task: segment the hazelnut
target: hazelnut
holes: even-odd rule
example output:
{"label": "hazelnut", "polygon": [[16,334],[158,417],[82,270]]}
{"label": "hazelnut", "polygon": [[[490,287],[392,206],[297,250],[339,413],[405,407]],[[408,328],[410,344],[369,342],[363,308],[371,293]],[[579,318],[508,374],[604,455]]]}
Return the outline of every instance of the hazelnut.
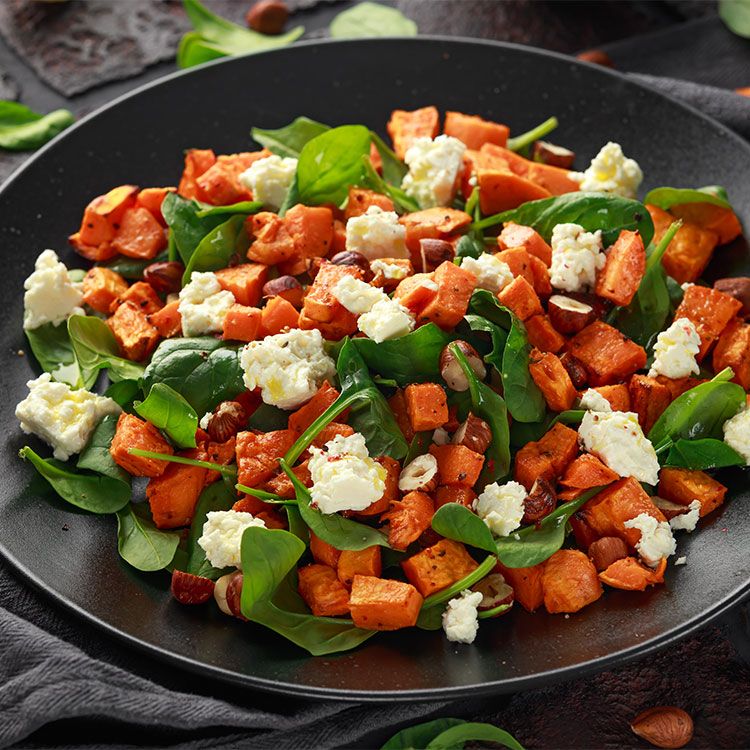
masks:
{"label": "hazelnut", "polygon": [[750,317],[750,278],[746,277],[735,277],[733,278],[726,278],[720,279],[714,282],[714,288],[731,296],[742,303],[742,308],[739,313],[744,318]]}
{"label": "hazelnut", "polygon": [[594,320],[596,316],[592,306],[569,297],[561,295],[552,295],[548,303],[548,315],[553,326],[558,332],[568,335],[577,333]]}
{"label": "hazelnut", "polygon": [[[498,573],[492,573],[480,581],[472,587],[472,591],[478,592],[483,594],[483,598],[477,608],[480,612],[492,609],[505,604],[513,605],[514,597],[514,593],[513,589],[505,580],[502,574]],[[496,616],[499,616],[510,610],[508,609]]]}
{"label": "hazelnut", "polygon": [[607,569],[610,565],[618,560],[628,556],[628,548],[625,542],[618,537],[606,536],[592,542],[589,546],[588,550],[588,554],[597,571],[602,571]]}
{"label": "hazelnut", "polygon": [[219,578],[215,583],[213,592],[214,598],[219,608],[223,613],[231,616],[232,612],[229,607],[227,600],[227,590],[230,582],[235,574],[236,573],[230,573]]}
{"label": "hazelnut", "polygon": [[469,382],[458,360],[451,349],[455,344],[465,356],[471,369],[481,381],[486,377],[486,368],[479,354],[467,341],[458,340],[446,346],[441,353],[439,363],[441,375],[450,389],[460,392],[468,390]]}
{"label": "hazelnut", "polygon": [[652,500],[656,506],[663,514],[668,521],[675,517],[683,514],[689,511],[689,507],[657,496],[653,496]]}
{"label": "hazelnut", "polygon": [[210,599],[214,590],[214,582],[207,578],[195,575],[175,569],[172,573],[171,586],[171,592],[175,599],[182,604],[191,605],[204,603]]}
{"label": "hazelnut", "polygon": [[264,298],[269,298],[279,296],[286,300],[296,307],[301,307],[304,295],[304,290],[301,284],[294,276],[288,275],[283,275],[269,281],[264,284],[262,291]]}
{"label": "hazelnut", "polygon": [[216,582],[214,588],[214,598],[221,611],[225,614],[247,620],[241,613],[241,596],[243,580],[243,574],[239,570],[219,578]]}
{"label": "hazelnut", "polygon": [[490,426],[483,420],[470,413],[467,418],[459,427],[455,433],[451,442],[457,445],[462,445],[479,454],[484,454],[492,441],[492,434]]}
{"label": "hazelnut", "polygon": [[557,496],[554,486],[546,479],[539,477],[534,482],[529,493],[524,501],[524,515],[522,520],[522,524],[526,525],[538,522],[551,513],[557,505]]}
{"label": "hazelnut", "polygon": [[600,65],[607,67],[614,68],[614,63],[608,54],[602,50],[596,49],[589,49],[591,50],[586,50],[576,55],[576,58],[582,61]]}
{"label": "hazelnut", "polygon": [[584,366],[578,359],[568,352],[566,352],[559,358],[570,377],[574,387],[578,390],[584,389],[587,384],[588,376]]}
{"label": "hazelnut", "polygon": [[287,4],[278,0],[261,0],[254,4],[246,14],[246,21],[248,26],[253,30],[262,34],[276,35],[282,32],[289,15],[289,10]]}
{"label": "hazelnut", "polygon": [[532,148],[532,157],[534,161],[541,163],[566,169],[571,169],[575,159],[575,153],[569,149],[544,141],[536,141]]}
{"label": "hazelnut", "polygon": [[223,443],[229,440],[246,427],[248,416],[244,408],[239,402],[233,401],[224,401],[217,406],[208,421],[207,427],[207,431],[211,439],[215,442]]}
{"label": "hazelnut", "polygon": [[419,491],[430,493],[437,485],[437,478],[438,466],[436,458],[433,455],[428,453],[417,457],[404,467],[400,474],[398,485],[399,490],[403,492]]}
{"label": "hazelnut", "polygon": [[455,256],[455,251],[451,243],[444,240],[427,238],[419,240],[420,252],[422,263],[422,272],[427,273],[432,272],[444,262],[453,260]]}
{"label": "hazelnut", "polygon": [[335,265],[352,266],[359,268],[362,272],[364,281],[368,281],[373,278],[373,274],[371,270],[369,261],[362,253],[347,250],[335,254],[329,261]]}
{"label": "hazelnut", "polygon": [[693,738],[693,721],[689,714],[680,708],[672,706],[658,706],[641,712],[631,723],[631,728],[634,733],[656,747],[675,750],[686,745]]}
{"label": "hazelnut", "polygon": [[144,280],[158,293],[176,293],[180,291],[182,283],[182,279],[185,269],[184,265],[177,261],[170,261],[168,262],[159,262],[148,265],[143,272]]}

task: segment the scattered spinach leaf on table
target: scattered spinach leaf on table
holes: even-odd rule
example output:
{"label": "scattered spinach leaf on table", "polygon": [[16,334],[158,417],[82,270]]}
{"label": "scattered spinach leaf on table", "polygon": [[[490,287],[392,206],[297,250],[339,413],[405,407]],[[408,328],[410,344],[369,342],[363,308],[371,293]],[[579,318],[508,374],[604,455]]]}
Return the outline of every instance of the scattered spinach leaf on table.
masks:
{"label": "scattered spinach leaf on table", "polygon": [[465,719],[441,718],[403,729],[393,736],[382,746],[380,750],[424,750],[429,742],[444,731],[456,725],[465,724]]}
{"label": "scattered spinach leaf on table", "polygon": [[135,410],[138,415],[166,433],[169,438],[180,448],[194,448],[196,444],[195,434],[198,426],[198,416],[194,409],[182,396],[178,391],[163,383],[154,383],[151,387],[146,398],[142,401],[135,404]]}
{"label": "scattered spinach leaf on table", "polygon": [[123,559],[138,570],[149,572],[163,569],[170,565],[176,553],[180,538],[177,532],[158,530],[154,524],[146,503],[131,504],[117,511],[118,525],[118,551]]}
{"label": "scattered spinach leaf on table", "polygon": [[0,149],[15,151],[35,150],[46,143],[75,122],[75,118],[71,112],[63,109],[59,109],[44,115],[35,112],[25,105],[12,101],[0,100]]}

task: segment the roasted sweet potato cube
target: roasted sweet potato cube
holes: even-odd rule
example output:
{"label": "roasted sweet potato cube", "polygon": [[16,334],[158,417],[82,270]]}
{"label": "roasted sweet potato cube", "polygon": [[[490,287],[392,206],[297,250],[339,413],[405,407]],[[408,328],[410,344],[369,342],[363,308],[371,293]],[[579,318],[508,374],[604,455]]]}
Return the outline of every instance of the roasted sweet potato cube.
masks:
{"label": "roasted sweet potato cube", "polygon": [[720,336],[714,349],[712,362],[715,372],[719,372],[727,367],[731,367],[734,372],[733,382],[740,384],[745,390],[750,390],[750,325],[744,323],[738,319],[733,319],[726,327]]}
{"label": "roasted sweet potato cube", "polygon": [[[305,298],[303,306],[303,314],[310,319],[323,323],[328,323],[341,311],[347,312],[339,302],[333,293],[333,289],[341,278],[348,275],[358,279],[362,279],[362,271],[354,266],[336,265],[325,261],[321,266]],[[349,312],[354,322],[353,332],[356,328],[356,317]]]}
{"label": "roasted sweet potato cube", "polygon": [[403,160],[406,152],[416,139],[422,137],[435,138],[439,131],[439,112],[433,105],[412,111],[394,110],[387,124],[386,128],[392,142],[394,150],[399,159]]}
{"label": "roasted sweet potato cube", "polygon": [[407,494],[399,501],[393,502],[390,509],[380,519],[389,523],[388,534],[389,544],[395,549],[404,550],[422,534],[425,530],[429,528],[434,514],[434,503],[430,496],[422,492],[414,491]]}
{"label": "roasted sweet potato cube", "polygon": [[82,285],[84,303],[97,312],[108,314],[112,304],[118,296],[126,292],[128,288],[127,281],[117,273],[107,268],[97,266],[88,270],[84,278]]}
{"label": "roasted sweet potato cube", "polygon": [[610,484],[618,479],[618,475],[594,456],[590,454],[581,454],[567,468],[566,472],[560,480],[560,484],[568,488],[587,489]]}
{"label": "roasted sweet potato cube", "polygon": [[594,389],[602,395],[610,404],[613,411],[619,411],[626,412],[631,411],[630,393],[627,385],[623,384],[614,384],[616,385],[601,386]]}
{"label": "roasted sweet potato cube", "polygon": [[544,314],[539,314],[532,317],[525,321],[525,325],[529,342],[534,347],[542,352],[546,352],[557,353],[562,349],[565,343],[565,339],[553,326],[548,316]]}
{"label": "roasted sweet potato cube", "polygon": [[411,442],[414,436],[414,431],[412,428],[407,409],[405,396],[403,390],[398,389],[388,401],[389,406],[394,415],[395,419],[407,442]]}
{"label": "roasted sweet potato cube", "polygon": [[700,503],[700,516],[703,517],[718,508],[723,502],[727,491],[726,487],[703,471],[674,468],[663,468],[660,473],[660,480],[658,488],[658,496],[687,507],[694,499]]}
{"label": "roasted sweet potato cube", "polygon": [[151,285],[145,282],[138,281],[125,289],[113,302],[110,308],[110,312],[114,312],[121,305],[127,302],[134,303],[144,314],[148,315],[156,312],[163,307],[163,303]]}
{"label": "roasted sweet potato cube", "polygon": [[480,207],[483,214],[490,215],[503,212],[517,207],[524,203],[549,197],[551,194],[549,190],[530,180],[516,174],[509,169],[497,170],[479,168],[477,172],[477,181],[480,192]]}
{"label": "roasted sweet potato cube", "polygon": [[[146,488],[146,493],[155,525],[161,529],[170,529],[186,526],[191,523],[195,508],[206,481],[207,470],[200,467],[169,463],[163,473],[150,479]],[[198,451],[190,451],[183,455],[192,458],[198,457]]]}
{"label": "roasted sweet potato cube", "polygon": [[727,244],[742,234],[742,227],[736,215],[732,209],[708,203],[697,203],[676,204],[670,207],[669,212],[675,217],[681,219],[686,223],[693,224],[705,231],[716,233],[719,245]]}
{"label": "roasted sweet potato cube", "polygon": [[236,448],[238,472],[238,482],[249,487],[255,487],[267,480],[275,473],[278,467],[278,459],[283,457],[296,440],[297,434],[290,430],[279,430],[261,434],[257,434],[247,431],[238,433],[237,437]]}
{"label": "roasted sweet potato cube", "polygon": [[536,479],[540,477],[551,481],[563,474],[570,463],[574,460],[578,453],[578,435],[576,431],[558,422],[538,441],[528,443],[517,453],[514,469],[514,479],[530,490]]}
{"label": "roasted sweet potato cube", "polygon": [[[289,416],[288,428],[299,434],[303,432],[336,401],[340,394],[328,381],[324,381],[313,397],[306,403]],[[342,422],[346,421],[345,413],[338,417]]]}
{"label": "roasted sweet potato cube", "polygon": [[545,607],[549,613],[574,613],[601,597],[603,591],[595,567],[586,555],[578,550],[563,549],[556,552],[547,560],[542,577]]}
{"label": "roasted sweet potato cube", "polygon": [[434,383],[409,384],[404,391],[404,395],[407,412],[412,430],[416,432],[427,430],[433,430],[445,424],[449,418],[446,394],[442,387]]}
{"label": "roasted sweet potato cube", "polygon": [[513,173],[546,190],[553,195],[561,195],[565,193],[576,191],[580,189],[579,183],[571,179],[569,170],[532,161],[509,149],[487,143],[481,149],[481,153],[485,155],[491,155],[498,159],[503,159]]}
{"label": "roasted sweet potato cube", "polygon": [[567,371],[557,356],[550,352],[543,353],[536,349],[532,349],[529,361],[529,371],[532,378],[541,391],[549,408],[553,411],[561,412],[571,409],[577,398],[578,394]]}
{"label": "roasted sweet potato cube", "polygon": [[147,209],[162,226],[166,226],[161,209],[164,200],[167,194],[176,192],[176,187],[152,187],[141,189],[137,196],[136,205]]}
{"label": "roasted sweet potato cube", "polygon": [[376,206],[385,211],[394,211],[394,205],[391,199],[385,195],[371,190],[351,186],[349,190],[348,198],[344,214],[345,222],[354,217],[364,215],[371,206]]}
{"label": "roasted sweet potato cube", "polygon": [[446,239],[460,233],[472,223],[472,217],[463,211],[447,207],[435,207],[407,214],[400,218],[400,223],[406,227],[405,244],[411,255],[411,260],[415,267],[421,267],[420,239]]}
{"label": "roasted sweet potato cube", "polygon": [[134,476],[156,477],[163,473],[169,464],[162,460],[131,455],[129,451],[134,448],[157,453],[172,455],[174,451],[158,430],[150,423],[130,414],[122,413],[118,419],[115,435],[110,446],[110,453],[114,461],[120,466]]}
{"label": "roasted sweet potato cube", "polygon": [[160,338],[158,331],[148,320],[146,315],[134,302],[126,302],[118,307],[114,314],[106,321],[114,336],[120,349],[122,356],[133,361],[141,361],[147,358],[157,346]]}
{"label": "roasted sweet potato cube", "polygon": [[686,318],[693,322],[701,339],[701,349],[696,359],[699,361],[703,359],[715,341],[722,333],[733,318],[738,314],[742,307],[741,302],[728,294],[712,288],[694,285],[686,288],[682,301],[675,313],[675,319]]}
{"label": "roasted sweet potato cube", "polygon": [[664,575],[667,565],[667,559],[663,557],[656,569],[649,568],[640,563],[637,558],[629,556],[616,560],[603,571],[599,573],[599,580],[611,587],[623,590],[629,590],[644,591],[648,586],[663,583]]}
{"label": "roasted sweet potato cube", "polygon": [[349,603],[352,620],[357,627],[372,630],[394,630],[415,625],[424,599],[413,585],[404,582],[368,576],[354,575]]}
{"label": "roasted sweet potato cube", "polygon": [[415,316],[419,316],[426,307],[437,295],[437,290],[436,285],[433,279],[433,273],[419,273],[404,279],[400,281],[394,292],[394,297]]}
{"label": "roasted sweet potato cube", "polygon": [[432,322],[444,330],[452,330],[463,318],[466,313],[470,299],[476,285],[476,277],[473,273],[462,268],[449,261],[445,261],[435,270],[433,278],[438,287],[437,293],[422,310],[418,317],[419,322]]}
{"label": "roasted sweet potato cube", "polygon": [[[524,277],[533,287],[534,281],[534,272],[532,267],[531,254],[523,247],[511,247],[495,253],[495,257],[502,262],[506,263],[510,269],[514,277]],[[548,280],[549,275],[547,271]]]}
{"label": "roasted sweet potato cube", "polygon": [[287,229],[283,219],[271,212],[264,211],[250,216],[246,220],[245,225],[247,232],[253,239],[246,254],[248,259],[255,262],[268,265],[274,265],[297,258],[294,241]]}
{"label": "roasted sweet potato cube", "polygon": [[222,339],[229,340],[248,342],[256,340],[260,331],[262,314],[260,309],[239,304],[235,304],[230,307],[223,320]]}
{"label": "roasted sweet potato cube", "polygon": [[368,576],[379,578],[382,572],[381,550],[380,546],[375,545],[359,551],[347,550],[342,551],[339,558],[337,570],[338,578],[347,589],[351,589],[355,575]]}
{"label": "roasted sweet potato cube", "polygon": [[191,149],[185,152],[184,168],[182,176],[178,186],[178,194],[183,197],[189,199],[202,199],[200,192],[195,180],[217,162],[215,154],[211,149]]}
{"label": "roasted sweet potato cube", "polygon": [[341,555],[341,551],[332,546],[310,531],[310,551],[316,563],[329,566],[336,570]]}
{"label": "roasted sweet potato cube", "polygon": [[[295,488],[288,476],[283,471],[279,471],[276,475],[269,480],[263,485],[263,489],[286,499],[291,499],[295,498],[296,494]],[[292,471],[304,485],[308,488],[313,484],[308,466],[308,461],[305,461],[292,468]]]}
{"label": "roasted sweet potato cube", "polygon": [[336,422],[331,422],[324,427],[312,441],[312,445],[318,448],[322,448],[326,443],[334,439],[338,436],[348,437],[354,434],[354,429],[348,425]]}
{"label": "roasted sweet potato cube", "polygon": [[401,466],[398,461],[388,456],[381,456],[374,459],[386,469],[385,488],[382,497],[363,510],[351,513],[353,516],[366,518],[372,516],[384,514],[391,507],[391,503],[398,500],[400,496],[398,485],[401,470]]}
{"label": "roasted sweet potato cube", "polygon": [[232,292],[238,304],[254,307],[260,303],[263,286],[268,279],[268,266],[258,263],[246,263],[218,270],[215,274],[223,289]]}
{"label": "roasted sweet potato cube", "polygon": [[532,275],[532,285],[537,295],[543,298],[547,298],[551,295],[553,290],[551,284],[548,267],[544,263],[544,262],[535,256],[529,254],[530,268]]}
{"label": "roasted sweet potato cube", "polygon": [[311,564],[298,569],[298,590],[302,598],[315,616],[325,617],[349,614],[349,594],[347,590],[339,580],[334,569],[326,565]]}
{"label": "roasted sweet potato cube", "polygon": [[294,306],[284,298],[279,296],[275,296],[270,299],[262,310],[261,315],[260,327],[257,336],[258,339],[284,332],[299,327],[300,315]]}
{"label": "roasted sweet potato cube", "polygon": [[630,304],[638,289],[646,270],[646,255],[644,246],[639,233],[628,230],[622,230],[617,240],[607,253],[605,266],[597,274],[595,291],[598,296],[612,301],[615,305],[626,306]]}
{"label": "roasted sweet potato cube", "polygon": [[518,276],[498,293],[497,297],[501,304],[510,309],[517,317],[523,321],[527,320],[533,316],[541,314],[543,311],[541,303],[532,285],[522,276]]}
{"label": "roasted sweet potato cube", "polygon": [[497,568],[503,575],[506,582],[513,588],[514,598],[526,611],[533,612],[543,604],[544,598],[544,593],[542,585],[543,563],[530,567],[510,568],[498,562]]}
{"label": "roasted sweet potato cube", "polygon": [[112,189],[107,193],[93,199],[86,207],[79,232],[80,242],[86,245],[97,246],[107,243],[111,243],[114,239],[117,229],[126,211],[135,204],[138,188],[131,185],[123,185]]}
{"label": "roasted sweet potato cube", "polygon": [[465,507],[470,508],[477,497],[476,492],[471,488],[458,485],[440,485],[435,492],[435,506],[437,510],[444,505],[450,503],[458,503]]}
{"label": "roasted sweet potato cube", "polygon": [[430,453],[437,459],[439,483],[447,485],[457,485],[467,487],[473,487],[477,482],[485,460],[484,456],[463,445],[445,444],[447,445],[430,445]]}
{"label": "roasted sweet potato cube", "polygon": [[498,245],[501,250],[512,248],[523,247],[527,252],[543,261],[548,268],[551,264],[552,253],[550,245],[532,228],[510,222],[505,224],[503,229],[498,238]]}
{"label": "roasted sweet potato cube", "polygon": [[284,219],[287,230],[292,237],[295,245],[295,253],[302,258],[322,258],[329,254],[332,246],[334,229],[334,220],[331,208],[324,206],[308,206],[297,204],[288,210]]}
{"label": "roasted sweet potato cube", "polygon": [[491,143],[500,146],[505,146],[510,132],[507,125],[485,120],[480,117],[447,110],[445,116],[444,133],[449,136],[455,137],[466,145],[468,149],[478,150],[486,143]]}
{"label": "roasted sweet potato cube", "polygon": [[170,338],[176,336],[181,333],[181,315],[179,311],[179,299],[168,303],[161,309],[147,316],[149,323],[155,327],[161,337],[166,338]]}
{"label": "roasted sweet potato cube", "polygon": [[602,386],[621,382],[638,370],[644,368],[647,359],[645,350],[616,329],[601,321],[595,321],[575,335],[569,342],[569,352],[582,363],[588,374],[589,382],[592,386]]}
{"label": "roasted sweet potato cube", "polygon": [[630,381],[629,390],[631,405],[631,410],[638,414],[640,426],[646,435],[672,400],[669,388],[654,378],[640,375],[633,375]]}
{"label": "roasted sweet potato cube", "polygon": [[153,259],[167,244],[167,236],[163,227],[150,211],[142,207],[134,206],[125,211],[117,228],[112,243],[113,249],[125,256],[141,259]]}
{"label": "roasted sweet potato cube", "polygon": [[465,577],[479,566],[469,554],[463,544],[450,539],[441,539],[440,541],[403,561],[401,565],[407,578],[417,589],[423,597],[427,597],[444,589]]}
{"label": "roasted sweet potato cube", "polygon": [[75,232],[68,237],[68,242],[76,251],[80,255],[93,262],[104,262],[116,257],[117,253],[112,247],[110,242],[103,242],[98,245],[93,245],[85,243],[80,239],[80,232]]}
{"label": "roasted sweet potato cube", "polygon": [[256,152],[245,152],[218,156],[215,163],[195,179],[201,199],[214,205],[228,205],[253,198],[250,192],[239,180],[239,175],[251,166],[253,162],[270,155],[269,151],[264,150]]}

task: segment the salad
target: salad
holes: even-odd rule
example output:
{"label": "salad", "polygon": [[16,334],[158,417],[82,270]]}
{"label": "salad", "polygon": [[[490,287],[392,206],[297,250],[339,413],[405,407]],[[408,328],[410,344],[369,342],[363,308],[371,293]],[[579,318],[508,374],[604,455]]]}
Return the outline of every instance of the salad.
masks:
{"label": "salad", "polygon": [[637,591],[664,584],[666,566],[685,564],[677,540],[723,504],[727,491],[715,470],[750,465],[750,278],[725,278],[709,286],[700,279],[714,252],[743,232],[724,189],[659,187],[637,200],[643,170],[617,143],[606,143],[583,172],[573,171],[574,153],[542,139],[558,124],[554,118],[515,138],[504,125],[457,112],[440,113],[428,107],[393,113],[386,127],[392,145],[361,124],[333,127],[302,117],[281,129],[251,131],[261,150],[224,155],[205,149],[188,150],[178,187],[117,186],[90,202],[69,242],[90,265],[69,270],[52,250],[43,251],[25,285],[24,331],[42,372],[15,411],[22,429],[51,446],[50,459],[28,445],[19,452],[63,499],[85,511],[118,516],[118,552],[127,563],[142,571],[168,571],[174,598],[189,606],[214,601],[224,613],[271,629],[316,656],[352,649],[379,632],[412,627],[439,630],[452,642],[472,643],[481,625],[515,607],[569,615],[597,601],[607,588]]}

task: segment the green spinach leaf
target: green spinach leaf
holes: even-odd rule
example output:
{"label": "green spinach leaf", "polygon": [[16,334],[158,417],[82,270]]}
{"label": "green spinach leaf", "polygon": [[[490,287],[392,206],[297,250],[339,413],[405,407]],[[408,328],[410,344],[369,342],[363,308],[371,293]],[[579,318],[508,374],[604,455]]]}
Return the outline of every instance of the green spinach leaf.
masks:
{"label": "green spinach leaf", "polygon": [[304,146],[315,137],[329,130],[329,126],[303,116],[297,118],[291,123],[281,128],[275,129],[268,129],[252,128],[252,136],[254,140],[272,152],[282,157],[298,158]]}
{"label": "green spinach leaf", "polygon": [[79,456],[77,463],[77,469],[88,470],[119,481],[127,486],[127,493],[124,489],[121,494],[126,495],[130,499],[131,476],[115,462],[110,453],[110,447],[115,435],[118,417],[113,415],[106,415],[94,430],[88,443]]}
{"label": "green spinach leaf", "polygon": [[377,150],[381,160],[383,178],[392,186],[400,188],[403,178],[409,170],[404,162],[398,158],[394,152],[382,139],[377,133],[371,131],[372,142]]}
{"label": "green spinach leaf", "polygon": [[17,102],[4,100],[0,102],[0,148],[12,151],[25,151],[39,148],[75,122],[73,114],[67,110],[61,109],[53,111],[45,115],[38,114],[26,106]]}
{"label": "green spinach leaf", "polygon": [[724,188],[715,185],[696,189],[683,189],[668,187],[661,187],[650,190],[644,199],[644,203],[655,205],[665,210],[675,205],[680,205],[690,203],[707,203],[731,210],[731,206],[726,198],[726,192]]}
{"label": "green spinach leaf", "polygon": [[433,517],[431,522],[433,530],[442,536],[497,555],[497,549],[494,537],[482,519],[468,508],[458,503],[446,503],[437,510]]}
{"label": "green spinach leaf", "polygon": [[228,266],[231,258],[236,252],[243,256],[249,245],[249,240],[244,225],[245,215],[235,215],[209,232],[201,241],[195,249],[188,262],[182,280],[183,286],[189,283],[193,272],[202,272],[219,270]]}
{"label": "green spinach leaf", "polygon": [[456,245],[456,258],[470,257],[476,259],[480,258],[484,254],[485,250],[484,242],[481,236],[474,232],[469,232],[461,237]]}
{"label": "green spinach leaf", "polygon": [[117,512],[118,524],[118,550],[121,557],[136,569],[149,572],[163,569],[169,566],[176,553],[180,538],[178,532],[168,532],[157,529],[152,520],[146,502],[128,505]]}
{"label": "green spinach leaf", "polygon": [[35,358],[44,371],[50,373],[56,381],[66,383],[72,387],[76,388],[82,385],[81,375],[66,322],[55,325],[47,323],[33,329],[24,331]]}
{"label": "green spinach leaf", "polygon": [[539,125],[528,131],[517,136],[508,139],[507,148],[512,151],[519,152],[524,150],[538,140],[544,137],[558,127],[558,122],[557,118],[553,116],[544,121]]}
{"label": "green spinach leaf", "polygon": [[693,440],[678,439],[671,447],[665,462],[665,466],[697,470],[704,470],[715,469],[733,466],[746,466],[745,458],[724,442],[713,437]]}
{"label": "green spinach leaf", "polygon": [[259,430],[263,432],[267,432],[288,429],[289,412],[268,404],[262,403],[252,414],[249,419],[248,425],[250,429]]}
{"label": "green spinach leaf", "polygon": [[750,2],[747,0],[719,0],[718,7],[718,11],[721,18],[727,26],[733,33],[746,38],[750,38]]}
{"label": "green spinach leaf", "polygon": [[447,729],[466,723],[464,719],[440,718],[403,729],[392,737],[382,746],[381,750],[424,750],[429,742]]}
{"label": "green spinach leaf", "polygon": [[363,174],[360,182],[361,186],[368,188],[377,192],[388,196],[392,201],[397,212],[401,214],[418,211],[419,207],[418,203],[404,192],[401,188],[387,182],[375,169],[369,156],[362,156],[362,162]]}
{"label": "green spinach leaf", "polygon": [[426,750],[462,750],[467,742],[490,742],[499,744],[511,750],[524,750],[521,744],[516,741],[514,737],[504,730],[487,723],[467,722],[445,730],[435,738],[426,746]]}
{"label": "green spinach leaf", "polygon": [[234,204],[219,206],[201,203],[201,208],[197,211],[196,216],[201,219],[206,217],[215,216],[236,216],[244,218],[251,214],[257,213],[264,205],[258,201],[242,201]]}
{"label": "green spinach leaf", "polygon": [[152,259],[144,260],[140,260],[123,256],[118,256],[114,260],[101,264],[104,267],[115,272],[129,280],[142,280],[144,271],[150,264],[172,260],[167,249]]}
{"label": "green spinach leaf", "polygon": [[138,398],[141,394],[141,390],[140,383],[135,380],[122,380],[115,383],[110,384],[104,393],[105,396],[111,398],[124,409],[129,410],[134,400]]}
{"label": "green spinach leaf", "polygon": [[135,404],[135,410],[138,415],[166,433],[169,438],[180,448],[194,448],[196,444],[195,434],[198,426],[198,415],[190,404],[173,388],[163,383],[155,383],[151,387],[145,400]]}
{"label": "green spinach leaf", "polygon": [[397,9],[376,3],[365,1],[339,13],[331,23],[329,31],[332,38],[346,38],[351,39],[358,38],[416,36],[418,32],[416,23],[405,16]]}
{"label": "green spinach leaf", "polygon": [[187,266],[193,253],[206,235],[227,220],[224,214],[210,214],[202,218],[197,215],[206,207],[196,201],[183,198],[177,194],[171,192],[166,195],[162,204],[162,213],[166,222],[170,229],[173,240],[181,261]]}

